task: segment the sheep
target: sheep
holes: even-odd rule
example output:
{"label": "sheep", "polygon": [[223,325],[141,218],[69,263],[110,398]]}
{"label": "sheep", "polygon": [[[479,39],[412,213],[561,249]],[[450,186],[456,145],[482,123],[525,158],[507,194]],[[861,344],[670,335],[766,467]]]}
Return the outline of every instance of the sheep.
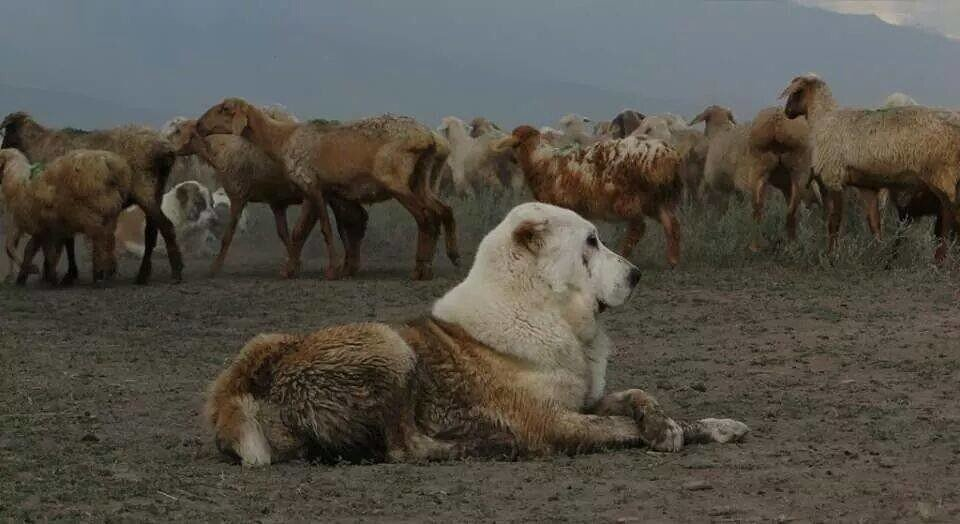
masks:
{"label": "sheep", "polygon": [[[779,189],[787,202],[786,228],[788,239],[796,239],[796,214],[806,182],[806,152],[802,148],[806,131],[801,123],[787,123],[785,118],[778,118],[779,108],[768,108],[760,111],[751,124],[737,124],[731,111],[725,107],[713,105],[708,107],[691,121],[690,126],[703,121],[708,142],[701,193],[724,209],[729,194],[735,192],[750,197],[753,210],[753,216],[757,229],[749,247],[753,252],[760,249],[759,225],[762,220],[768,183]],[[796,154],[788,146],[801,148]]]}
{"label": "sheep", "polygon": [[476,117],[469,123],[470,131],[470,138],[478,138],[481,136],[493,133],[494,134],[504,135],[503,131],[494,123],[483,117]]}
{"label": "sheep", "polygon": [[265,203],[270,206],[275,218],[277,233],[287,250],[291,247],[286,216],[288,206],[302,204],[303,195],[299,188],[285,176],[283,166],[245,138],[229,134],[218,134],[202,137],[197,132],[196,120],[179,118],[170,122],[167,127],[167,137],[173,146],[176,154],[181,156],[196,155],[203,161],[213,167],[217,180],[229,198],[230,216],[221,240],[221,247],[210,269],[211,274],[216,275],[221,271],[233,239],[239,220],[248,203]]}
{"label": "sheep", "polygon": [[698,201],[699,190],[703,179],[703,171],[707,148],[707,139],[703,133],[686,125],[684,121],[681,126],[675,122],[676,115],[666,114],[645,117],[632,134],[642,134],[665,141],[673,147],[684,160],[680,175],[684,185],[684,196],[689,201]]}
{"label": "sheep", "polygon": [[568,208],[591,219],[628,223],[628,229],[620,244],[619,253],[627,258],[645,231],[645,216],[659,221],[664,229],[667,247],[667,261],[672,266],[678,265],[680,254],[680,229],[675,213],[682,186],[678,171],[683,161],[677,152],[663,141],[636,136],[596,143],[584,149],[558,149],[550,145],[537,130],[529,126],[521,126],[499,142],[496,148],[513,148],[518,159],[528,186],[537,200]]}
{"label": "sheep", "polygon": [[571,145],[575,145],[579,147],[586,147],[597,141],[592,133],[588,131],[587,124],[592,122],[590,119],[577,114],[572,113],[563,116],[559,121],[560,129],[562,133],[562,140],[564,144]]}
{"label": "sheep", "polygon": [[890,108],[916,106],[920,105],[917,101],[908,95],[900,92],[894,92],[885,99],[881,107],[886,109]]}
{"label": "sheep", "polygon": [[[951,112],[922,107],[905,107],[877,110],[839,108],[827,84],[814,73],[795,77],[780,95],[786,99],[785,113],[788,118],[806,117],[810,125],[811,160],[813,172],[820,186],[825,189],[828,215],[828,252],[836,246],[843,214],[843,189],[848,186],[857,187],[868,200],[881,188],[906,189],[925,184],[941,201],[941,220],[949,224],[960,220],[960,198],[957,193],[960,182],[960,124]],[[938,262],[945,258],[948,246],[945,239],[939,243],[934,255]],[[871,221],[879,221],[879,216],[870,216]]]}
{"label": "sheep", "polygon": [[[942,242],[944,238],[950,239],[955,237],[957,232],[955,227],[944,219],[939,200],[929,189],[921,185],[910,189],[892,191],[886,188],[881,189],[878,196],[879,204],[879,210],[869,212],[868,216],[874,215],[879,217],[886,201],[891,201],[896,209],[898,219],[902,222],[907,222],[925,216],[935,216],[934,233]],[[898,107],[916,106],[920,105],[915,99],[903,93],[895,92],[888,96],[884,101],[881,108],[888,109]],[[899,244],[900,240],[899,236],[894,243]],[[880,231],[873,232],[879,236]]]}
{"label": "sheep", "polygon": [[638,127],[645,117],[645,115],[633,110],[624,110],[613,118],[609,132],[613,139],[622,139],[628,136]]}
{"label": "sheep", "polygon": [[136,280],[140,284],[148,283],[152,270],[152,253],[156,244],[158,230],[165,240],[173,280],[178,283],[182,278],[183,263],[172,224],[160,211],[160,200],[175,159],[172,146],[155,131],[148,128],[131,126],[95,131],[80,131],[72,129],[55,130],[46,128],[38,123],[25,112],[15,112],[6,116],[0,124],[3,134],[2,148],[17,148],[33,162],[47,163],[74,149],[94,149],[112,151],[125,159],[133,171],[134,182],[138,187],[137,194],[144,194],[148,192],[153,195],[153,204],[143,204],[147,217],[145,228],[145,251]]}
{"label": "sheep", "polygon": [[564,147],[569,146],[569,143],[565,140],[563,132],[552,127],[548,126],[541,126],[538,131],[545,142],[556,147]]}
{"label": "sheep", "polygon": [[[494,141],[505,136],[498,129],[491,127],[491,131],[475,137],[468,134],[466,124],[457,117],[450,116],[443,118],[439,131],[450,142],[451,152],[447,159],[447,165],[441,177],[448,173],[458,195],[473,197],[476,186],[487,187],[497,192],[501,192],[507,187],[516,190],[522,185],[522,175],[511,153],[494,151],[490,146]],[[439,178],[434,182],[434,192],[438,194],[443,180]]]}
{"label": "sheep", "polygon": [[597,140],[601,140],[606,138],[610,136],[612,121],[606,120],[596,122],[593,127],[593,135]]}
{"label": "sheep", "polygon": [[[55,270],[57,257],[62,242],[78,233],[87,236],[91,243],[93,255],[93,281],[98,282],[116,273],[116,260],[114,256],[114,234],[118,217],[128,201],[144,208],[152,208],[154,200],[151,189],[139,183],[127,162],[120,155],[107,151],[74,149],[55,159],[35,174],[26,156],[15,148],[0,149],[0,185],[11,224],[32,237],[25,250],[17,283],[23,285],[27,277],[26,267],[30,264],[38,248],[44,247],[44,281],[55,283]],[[72,283],[77,275],[73,265],[61,283],[65,285]],[[72,255],[72,244],[68,244],[68,253]]]}
{"label": "sheep", "polygon": [[419,230],[414,279],[432,278],[432,264],[440,226],[444,228],[447,255],[454,264],[459,263],[454,216],[451,209],[435,197],[430,186],[431,175],[442,167],[450,151],[449,142],[411,118],[391,115],[369,118],[339,125],[321,126],[311,123],[290,123],[271,118],[262,110],[239,98],[228,98],[208,110],[197,122],[197,131],[204,137],[214,134],[228,133],[244,137],[284,166],[285,174],[306,195],[300,222],[292,235],[290,254],[285,274],[292,277],[299,272],[301,250],[305,239],[319,217],[327,250],[328,262],[325,273],[328,278],[336,278],[342,269],[333,242],[331,227],[327,212],[325,191],[336,194],[346,201],[373,204],[393,197],[414,216]]}

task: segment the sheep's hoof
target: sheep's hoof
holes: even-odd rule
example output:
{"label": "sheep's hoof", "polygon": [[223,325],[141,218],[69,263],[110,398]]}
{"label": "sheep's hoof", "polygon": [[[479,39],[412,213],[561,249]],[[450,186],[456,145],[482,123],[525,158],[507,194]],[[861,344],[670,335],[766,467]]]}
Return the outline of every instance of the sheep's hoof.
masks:
{"label": "sheep's hoof", "polygon": [[62,287],[71,287],[75,282],[77,278],[77,275],[68,273],[60,280],[59,285]]}
{"label": "sheep's hoof", "polygon": [[421,267],[417,267],[414,271],[412,278],[417,281],[431,280],[433,277],[433,273],[431,268],[426,266]]}
{"label": "sheep's hoof", "polygon": [[454,252],[450,252],[449,254],[448,252],[448,258],[452,264],[456,267],[461,267],[461,259],[459,253]]}
{"label": "sheep's hoof", "polygon": [[297,277],[300,271],[300,261],[288,261],[282,270],[281,273],[282,278],[288,279],[292,279]]}
{"label": "sheep's hoof", "polygon": [[324,272],[324,278],[327,280],[339,280],[344,273],[344,270],[340,267],[327,267]]}

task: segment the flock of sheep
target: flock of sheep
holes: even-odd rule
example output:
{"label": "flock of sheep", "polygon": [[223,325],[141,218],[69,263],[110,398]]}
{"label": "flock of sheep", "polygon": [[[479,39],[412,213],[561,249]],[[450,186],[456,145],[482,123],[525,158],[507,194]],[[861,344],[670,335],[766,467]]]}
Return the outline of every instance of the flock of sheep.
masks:
{"label": "flock of sheep", "polygon": [[[46,128],[21,111],[7,115],[1,123],[0,195],[4,204],[5,251],[22,284],[36,270],[32,260],[43,251],[43,280],[57,284],[56,268],[62,251],[67,251],[68,272],[59,283],[69,284],[77,278],[73,236],[81,234],[91,242],[94,282],[109,278],[116,272],[117,237],[126,229],[124,210],[135,205],[142,214],[142,257],[137,283],[148,282],[158,233],[162,236],[175,281],[182,277],[181,230],[170,218],[191,201],[183,190],[168,202],[163,194],[177,158],[196,157],[213,169],[222,200],[229,200],[229,214],[212,271],[220,271],[247,203],[268,203],[274,214],[277,232],[288,253],[282,275],[290,278],[299,272],[302,247],[318,221],[326,247],[326,278],[354,275],[360,267],[360,247],[369,219],[364,206],[394,198],[412,215],[418,226],[414,279],[430,279],[436,246],[442,232],[449,260],[459,263],[455,212],[437,196],[452,192],[469,198],[479,189],[501,192],[528,188],[535,199],[571,209],[589,219],[628,224],[618,250],[626,257],[644,234],[646,218],[658,221],[664,229],[670,266],[680,261],[680,229],[675,212],[682,199],[723,210],[730,196],[738,193],[751,201],[756,222],[762,218],[769,185],[781,191],[787,203],[786,234],[794,239],[799,205],[822,205],[827,216],[828,250],[836,246],[847,189],[855,188],[863,202],[871,231],[879,238],[882,202],[891,201],[901,220],[927,215],[937,216],[935,260],[942,260],[960,225],[960,120],[955,112],[919,106],[906,95],[894,94],[881,109],[840,109],[823,79],[811,74],[795,78],[782,93],[786,106],[762,109],[750,123],[738,123],[729,109],[710,105],[690,122],[671,114],[648,116],[629,110],[591,127],[588,119],[572,114],[560,119],[560,129],[520,126],[508,134],[482,117],[469,123],[447,116],[436,131],[408,117],[385,115],[351,122],[301,121],[282,110],[255,106],[239,98],[225,99],[196,119],[176,118],[159,131],[135,125],[100,131]],[[303,205],[299,221],[290,232],[285,211],[290,205]],[[328,212],[332,211],[345,254],[341,258]],[[20,252],[22,237],[30,237]],[[704,132],[693,128],[703,121]]]}

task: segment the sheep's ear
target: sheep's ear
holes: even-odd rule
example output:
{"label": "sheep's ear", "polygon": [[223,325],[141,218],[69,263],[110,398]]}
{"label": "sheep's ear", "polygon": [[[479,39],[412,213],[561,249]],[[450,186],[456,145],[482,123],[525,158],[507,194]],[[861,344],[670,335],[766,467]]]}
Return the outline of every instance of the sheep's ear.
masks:
{"label": "sheep's ear", "polygon": [[248,119],[245,111],[241,110],[237,110],[233,116],[232,125],[232,134],[242,136],[244,132],[248,126]]}
{"label": "sheep's ear", "polygon": [[781,93],[777,99],[784,99],[789,97],[796,91],[802,88],[805,80],[803,77],[795,77],[785,89]]}
{"label": "sheep's ear", "polygon": [[181,207],[186,206],[189,198],[189,195],[186,186],[181,185],[176,188],[175,195]]}
{"label": "sheep's ear", "polygon": [[515,147],[519,144],[519,139],[514,135],[510,135],[498,141],[491,142],[490,148],[495,152],[502,152]]}
{"label": "sheep's ear", "polygon": [[548,221],[545,220],[541,221],[525,220],[516,227],[513,232],[513,239],[515,243],[534,254],[537,254],[543,246],[544,240],[544,236],[547,230]]}
{"label": "sheep's ear", "polygon": [[705,122],[707,118],[706,110],[696,116],[689,122],[688,126],[693,126],[700,122]]}

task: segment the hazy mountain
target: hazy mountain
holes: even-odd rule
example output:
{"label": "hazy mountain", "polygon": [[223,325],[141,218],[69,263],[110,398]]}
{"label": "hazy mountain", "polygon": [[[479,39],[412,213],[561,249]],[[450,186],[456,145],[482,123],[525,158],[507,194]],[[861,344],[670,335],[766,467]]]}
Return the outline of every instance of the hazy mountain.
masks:
{"label": "hazy mountain", "polygon": [[32,88],[0,87],[0,112],[24,108],[53,123],[97,127],[127,120],[158,123],[168,116],[197,113],[226,95],[244,96],[263,103],[282,103],[301,115],[344,119],[387,111],[410,114],[433,124],[444,114],[487,115],[509,126],[522,122],[553,123],[562,113],[575,112],[606,119],[623,107],[691,114],[710,103],[730,105],[743,119],[763,106],[775,103],[777,94],[795,74],[814,70],[824,75],[843,104],[874,105],[892,91],[905,91],[924,103],[955,106],[954,86],[960,85],[960,43],[919,29],[891,26],[872,16],[846,15],[780,2],[674,2],[509,0],[303,2],[258,2],[171,0],[166,2],[6,0],[0,8],[0,85]]}

